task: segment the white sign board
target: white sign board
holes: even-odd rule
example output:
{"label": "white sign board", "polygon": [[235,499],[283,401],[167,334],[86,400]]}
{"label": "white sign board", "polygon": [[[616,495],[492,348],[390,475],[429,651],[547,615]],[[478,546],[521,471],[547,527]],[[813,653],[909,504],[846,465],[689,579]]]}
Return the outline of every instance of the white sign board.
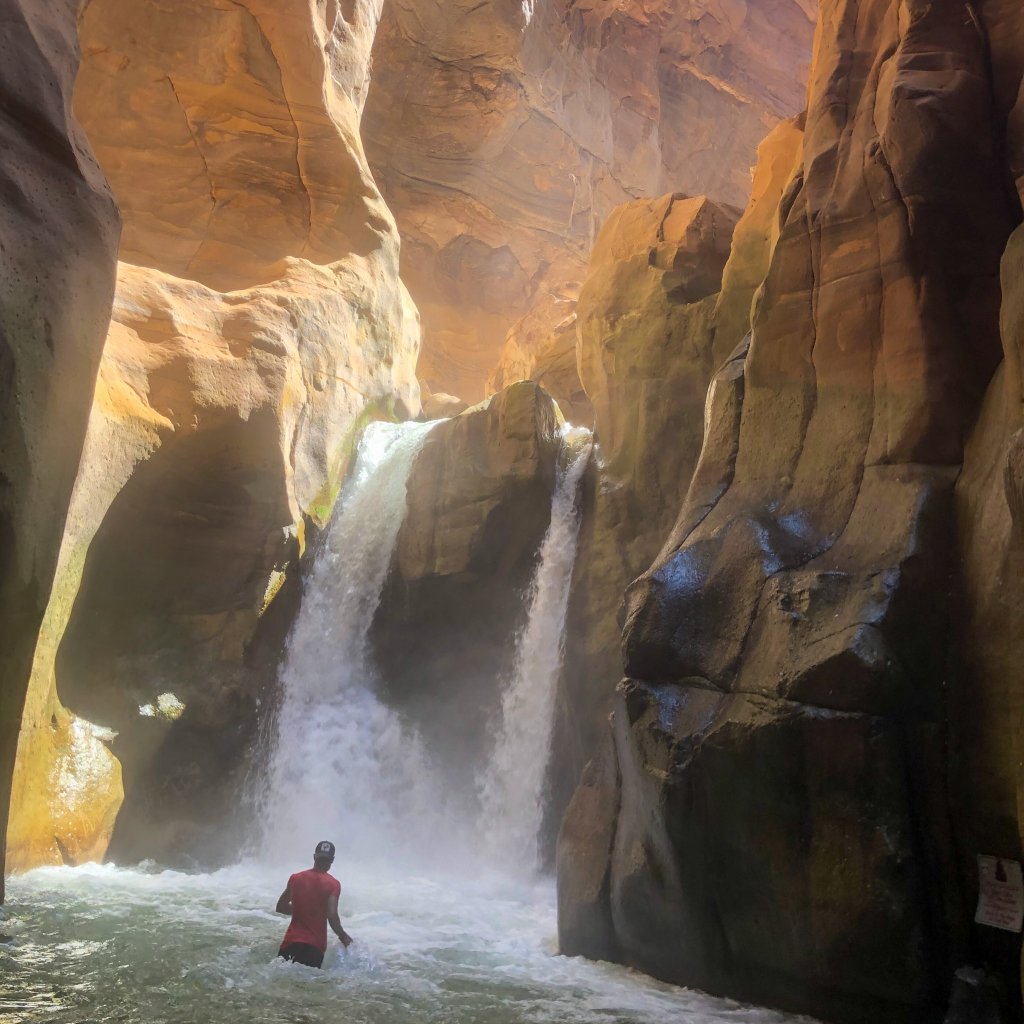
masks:
{"label": "white sign board", "polygon": [[1012,932],[1021,932],[1024,921],[1024,882],[1021,865],[1018,861],[982,855],[978,855],[979,885],[979,898],[975,918],[976,923]]}

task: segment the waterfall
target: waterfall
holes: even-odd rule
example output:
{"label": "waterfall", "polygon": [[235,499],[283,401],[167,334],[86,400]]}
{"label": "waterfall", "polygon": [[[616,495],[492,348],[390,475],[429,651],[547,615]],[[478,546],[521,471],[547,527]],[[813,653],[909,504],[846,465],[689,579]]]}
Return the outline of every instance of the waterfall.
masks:
{"label": "waterfall", "polygon": [[502,697],[501,719],[493,755],[478,780],[480,799],[477,842],[465,842],[464,819],[451,813],[417,732],[378,697],[378,675],[367,640],[405,512],[407,477],[431,424],[373,424],[365,432],[351,473],[307,583],[301,607],[288,642],[281,677],[282,700],[261,808],[263,854],[273,861],[305,857],[318,839],[330,838],[356,860],[400,859],[403,851],[420,865],[425,857],[443,861],[453,850],[479,849],[482,838],[488,863],[531,875],[536,869],[554,714],[555,691],[562,661],[565,622],[579,526],[577,489],[591,449],[589,431],[565,428],[549,524],[529,594],[527,622],[517,642],[514,673]]}
{"label": "waterfall", "polygon": [[554,720],[555,692],[563,658],[565,622],[579,531],[578,486],[590,454],[592,440],[589,431],[567,427],[563,435],[563,452],[552,503],[551,521],[542,545],[538,565],[530,590],[528,620],[518,640],[513,678],[503,694],[500,729],[494,752],[479,784],[481,803],[480,831],[491,861],[521,874],[535,874],[539,864],[539,836],[543,818],[545,788]]}
{"label": "waterfall", "polygon": [[309,578],[301,607],[287,645],[281,680],[283,694],[261,813],[264,853],[272,859],[304,861],[317,840],[329,837],[348,853],[365,859],[416,847],[417,829],[436,828],[443,812],[419,738],[376,694],[376,675],[367,636],[384,586],[397,536],[405,514],[407,477],[431,424],[374,424],[366,429],[334,517]]}

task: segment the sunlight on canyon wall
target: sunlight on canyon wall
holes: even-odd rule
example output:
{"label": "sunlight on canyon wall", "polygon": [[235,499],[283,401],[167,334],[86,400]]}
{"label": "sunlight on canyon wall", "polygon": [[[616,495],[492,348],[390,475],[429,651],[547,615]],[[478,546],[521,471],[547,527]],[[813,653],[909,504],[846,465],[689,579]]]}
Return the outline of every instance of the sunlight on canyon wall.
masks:
{"label": "sunlight on canyon wall", "polygon": [[[613,208],[630,199],[676,191],[742,207],[750,192],[749,170],[756,146],[777,121],[801,110],[816,6],[811,0],[698,0],[682,4],[666,0],[625,0],[601,4],[545,0],[530,5],[530,18],[519,4],[498,0],[438,4],[425,0],[396,0],[386,9],[374,49],[374,67],[363,126],[368,155],[403,235],[402,273],[424,317],[424,344],[419,373],[431,388],[450,391],[472,402],[480,398],[510,329],[536,305],[570,315],[597,232]],[[519,329],[516,344],[543,349],[547,340]],[[491,390],[519,378],[506,374]]]}
{"label": "sunlight on canyon wall", "polygon": [[[368,415],[417,413],[418,317],[398,277],[398,235],[365,163],[358,132],[377,7],[356,4],[345,21],[336,5],[298,4],[288,13],[267,2],[162,4],[91,0],[80,23],[84,59],[74,103],[126,218],[116,301],[53,601],[35,663],[12,829],[12,859],[19,865],[102,854],[119,788],[117,763],[94,739],[77,770],[64,705],[118,734],[109,746],[124,763],[127,794],[118,848],[126,855],[173,854],[195,841],[198,820],[222,813],[254,727],[258,702],[277,661],[273,642],[263,651],[255,639],[300,555],[305,524],[322,525],[329,515],[357,431]],[[78,777],[76,815],[70,819],[42,764]],[[139,713],[169,692],[185,706],[180,718]],[[207,784],[219,774],[225,787],[214,795]]]}

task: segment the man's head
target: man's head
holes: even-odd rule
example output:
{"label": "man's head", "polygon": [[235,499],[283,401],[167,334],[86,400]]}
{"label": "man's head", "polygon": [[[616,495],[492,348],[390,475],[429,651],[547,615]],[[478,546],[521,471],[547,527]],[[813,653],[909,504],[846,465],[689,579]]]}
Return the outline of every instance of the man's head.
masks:
{"label": "man's head", "polygon": [[334,844],[325,840],[318,843],[314,851],[314,866],[322,870],[328,869],[334,861],[335,855],[335,848]]}

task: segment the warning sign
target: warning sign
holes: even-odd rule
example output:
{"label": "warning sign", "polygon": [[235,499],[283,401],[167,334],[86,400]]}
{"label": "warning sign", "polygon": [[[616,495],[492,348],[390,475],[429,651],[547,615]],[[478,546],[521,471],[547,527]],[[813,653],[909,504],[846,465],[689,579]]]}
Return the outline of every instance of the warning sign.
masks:
{"label": "warning sign", "polygon": [[1021,932],[1024,921],[1024,881],[1020,862],[1013,860],[1003,859],[990,856],[978,855],[979,885],[979,898],[975,919],[976,923],[1012,932]]}

